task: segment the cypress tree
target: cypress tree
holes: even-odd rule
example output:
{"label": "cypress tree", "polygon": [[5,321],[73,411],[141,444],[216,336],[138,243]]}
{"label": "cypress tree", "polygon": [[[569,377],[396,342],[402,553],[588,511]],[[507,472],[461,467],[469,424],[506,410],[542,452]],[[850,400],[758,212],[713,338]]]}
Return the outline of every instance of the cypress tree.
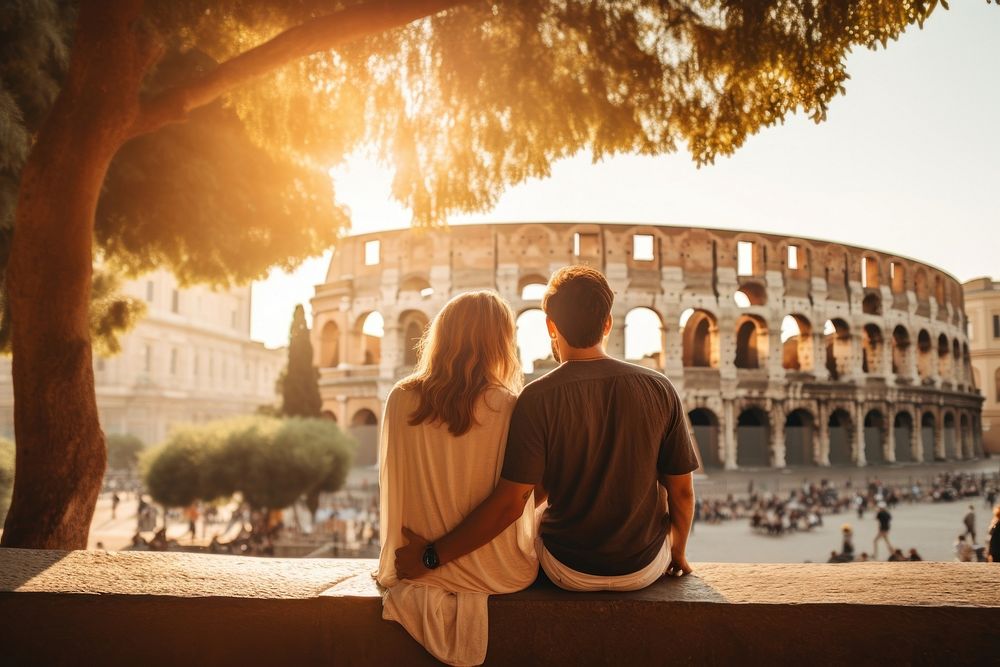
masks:
{"label": "cypress tree", "polygon": [[295,307],[290,330],[287,365],[281,381],[282,404],[281,413],[285,416],[316,417],[320,416],[322,403],[318,387],[319,371],[313,366],[313,350],[310,339],[310,332],[305,320],[304,307],[300,304]]}

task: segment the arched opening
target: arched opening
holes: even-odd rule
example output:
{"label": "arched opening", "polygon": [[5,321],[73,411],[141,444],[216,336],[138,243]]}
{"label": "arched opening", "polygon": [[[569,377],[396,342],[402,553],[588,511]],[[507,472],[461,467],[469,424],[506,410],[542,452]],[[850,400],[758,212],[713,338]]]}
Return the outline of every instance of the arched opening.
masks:
{"label": "arched opening", "polygon": [[890,264],[892,288],[892,292],[895,294],[905,293],[906,289],[906,268],[900,261],[895,261]]}
{"label": "arched opening", "polygon": [[862,369],[864,373],[879,374],[881,370],[882,356],[884,345],[881,331],[877,325],[870,323],[865,325],[863,329],[862,348]]}
{"label": "arched opening", "polygon": [[954,379],[958,382],[964,381],[961,346],[958,340],[954,339],[952,342],[952,372]]}
{"label": "arched opening", "polygon": [[688,367],[717,368],[719,356],[718,351],[718,328],[716,320],[713,314],[704,310],[686,309],[680,319],[680,326],[682,331],[683,357],[683,366]]}
{"label": "arched opening", "polygon": [[660,316],[654,311],[648,308],[641,307],[630,310],[625,316],[624,345],[626,359],[654,369],[661,369],[663,364],[662,323]]}
{"label": "arched opening", "polygon": [[516,338],[520,359],[525,373],[533,373],[538,362],[544,362],[552,357],[552,349],[546,325],[546,317],[543,311],[539,309],[529,309],[522,312],[517,319],[517,325]]}
{"label": "arched opening", "polygon": [[785,460],[787,466],[794,466],[815,465],[815,458],[813,448],[815,421],[811,413],[803,409],[796,409],[787,415],[785,425]]}
{"label": "arched opening", "polygon": [[950,347],[947,336],[943,333],[938,336],[938,374],[943,379],[951,379],[951,374]]}
{"label": "arched opening", "polygon": [[518,285],[518,292],[522,300],[527,301],[536,301],[540,302],[544,295],[547,287],[547,278],[538,274],[531,274],[520,278]]}
{"label": "arched opening", "polygon": [[849,465],[853,463],[853,457],[851,443],[851,417],[844,409],[836,409],[831,414],[828,421],[829,453],[829,461],[831,465]]}
{"label": "arched opening", "polygon": [[894,455],[896,462],[912,462],[913,458],[911,445],[913,434],[913,419],[909,412],[901,411],[896,413],[894,420],[893,432],[894,434]]}
{"label": "arched opening", "polygon": [[946,412],[943,421],[944,430],[943,437],[944,435],[945,455],[946,459],[953,460],[958,458],[956,423],[955,415],[951,412]]}
{"label": "arched opening", "polygon": [[418,276],[409,276],[400,283],[399,290],[399,298],[402,300],[425,299],[430,298],[433,294],[433,289],[430,284],[425,278]]}
{"label": "arched opening", "polygon": [[914,278],[914,289],[917,300],[920,302],[926,303],[929,299],[929,293],[927,276],[924,269],[921,268],[916,271]]}
{"label": "arched opening", "polygon": [[939,314],[946,309],[947,304],[946,295],[943,282],[941,276],[935,276],[934,283],[934,297],[938,306]]}
{"label": "arched opening", "polygon": [[864,314],[878,315],[882,315],[881,299],[876,293],[869,293],[864,298],[862,302],[862,310]]}
{"label": "arched opening", "polygon": [[415,366],[419,359],[420,346],[423,335],[428,325],[428,317],[420,311],[406,311],[399,317],[400,327],[403,333],[403,366],[411,367]]}
{"label": "arched opening", "polygon": [[995,388],[994,399],[998,402],[1000,402],[1000,367],[995,372]]}
{"label": "arched opening", "polygon": [[742,411],[738,417],[737,430],[737,464],[742,467],[769,467],[771,462],[770,451],[770,431],[767,413],[758,407],[751,407]]}
{"label": "arched opening", "polygon": [[328,410],[323,410],[320,416],[323,419],[331,421],[335,423],[339,422],[335,414],[332,410],[326,409]]}
{"label": "arched opening", "polygon": [[824,339],[826,358],[826,367],[831,380],[838,380],[848,372],[851,349],[849,326],[845,321],[838,318],[825,321],[824,328]]}
{"label": "arched opening", "polygon": [[738,307],[744,308],[752,306],[761,306],[766,305],[767,301],[766,289],[760,283],[754,282],[744,282],[734,294],[734,301]]}
{"label": "arched opening", "polygon": [[755,369],[764,367],[767,356],[767,330],[766,325],[760,317],[745,315],[738,320],[737,325],[735,367],[743,369]]}
{"label": "arched opening", "polygon": [[861,258],[861,266],[862,288],[878,289],[880,284],[879,260],[875,257],[866,255]]}
{"label": "arched opening", "polygon": [[868,464],[880,464],[885,462],[883,443],[883,439],[885,424],[883,414],[877,410],[871,410],[866,415],[864,419],[864,437],[865,457]]}
{"label": "arched opening", "polygon": [[962,413],[960,420],[960,431],[959,433],[961,458],[972,458],[975,456],[972,445],[970,422],[968,415]]}
{"label": "arched opening", "polygon": [[699,456],[704,469],[714,469],[722,467],[722,459],[719,453],[719,428],[717,416],[710,410],[706,408],[696,408],[688,413],[689,418],[698,449]]}
{"label": "arched opening", "polygon": [[329,321],[322,328],[320,334],[320,367],[335,367],[339,365],[340,361],[340,333],[339,328],[335,322]]}
{"label": "arched opening", "polygon": [[922,329],[918,334],[917,353],[917,369],[919,378],[923,381],[929,380],[932,373],[932,344],[930,336],[926,330]]}
{"label": "arched opening", "polygon": [[901,325],[894,327],[892,338],[892,371],[894,375],[905,375],[908,368],[908,358],[910,343],[910,338],[907,329]]}
{"label": "arched opening", "polygon": [[357,363],[363,365],[378,365],[381,361],[381,342],[384,335],[384,318],[378,311],[373,311],[360,319],[357,327],[358,353]]}
{"label": "arched opening", "polygon": [[378,439],[378,418],[372,410],[364,408],[355,412],[351,418],[350,425],[348,432],[357,442],[355,457],[355,465],[362,466],[368,466],[375,465],[377,461]]}
{"label": "arched opening", "polygon": [[812,351],[812,334],[810,322],[803,315],[786,315],[783,319],[781,325],[782,358],[783,366],[786,370],[807,371],[812,371],[814,366]]}
{"label": "arched opening", "polygon": [[924,412],[921,418],[921,445],[924,462],[931,462],[935,460],[935,448],[936,420],[932,412]]}

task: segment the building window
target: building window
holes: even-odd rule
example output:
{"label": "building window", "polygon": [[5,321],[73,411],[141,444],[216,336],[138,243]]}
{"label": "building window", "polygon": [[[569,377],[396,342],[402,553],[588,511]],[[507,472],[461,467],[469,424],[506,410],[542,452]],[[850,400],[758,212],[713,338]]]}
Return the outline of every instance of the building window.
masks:
{"label": "building window", "polygon": [[147,281],[146,286],[146,300],[151,303],[154,299],[154,294],[155,286],[153,281]]}
{"label": "building window", "polygon": [[599,234],[594,232],[582,233],[574,233],[574,244],[573,249],[575,257],[597,257],[600,253],[600,238]]}
{"label": "building window", "polygon": [[737,274],[740,276],[750,276],[754,275],[753,266],[753,257],[754,243],[747,241],[737,241]]}
{"label": "building window", "polygon": [[633,260],[638,261],[653,261],[654,257],[654,239],[652,235],[642,234],[637,234],[633,236]]}
{"label": "building window", "polygon": [[172,299],[171,310],[175,313],[179,313],[179,290],[173,288],[172,293]]}
{"label": "building window", "polygon": [[1000,315],[994,314],[992,319],[993,323],[993,338],[1000,338]]}
{"label": "building window", "polygon": [[365,265],[368,266],[378,265],[380,262],[380,240],[371,240],[364,243],[364,257]]}
{"label": "building window", "polygon": [[796,270],[799,268],[798,253],[798,246],[794,245],[789,245],[788,248],[787,265],[788,269],[792,270]]}

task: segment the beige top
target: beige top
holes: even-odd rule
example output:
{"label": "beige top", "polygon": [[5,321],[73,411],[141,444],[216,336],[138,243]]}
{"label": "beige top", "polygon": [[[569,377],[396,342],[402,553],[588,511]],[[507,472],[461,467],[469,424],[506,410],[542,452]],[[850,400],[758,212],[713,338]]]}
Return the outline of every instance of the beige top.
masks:
{"label": "beige top", "polygon": [[407,420],[418,405],[417,393],[395,388],[387,398],[380,439],[380,529],[382,542],[377,581],[388,590],[384,598],[383,617],[398,622],[437,659],[456,665],[481,664],[485,659],[488,635],[487,599],[489,594],[519,591],[532,583],[537,575],[533,499],[529,500],[521,517],[487,545],[435,570],[415,582],[399,581],[394,570],[394,551],[402,545],[402,525],[431,540],[450,532],[492,492],[499,478],[515,395],[497,387],[487,390],[476,406],[474,427],[460,437],[452,436],[445,425],[423,423],[412,427]]}

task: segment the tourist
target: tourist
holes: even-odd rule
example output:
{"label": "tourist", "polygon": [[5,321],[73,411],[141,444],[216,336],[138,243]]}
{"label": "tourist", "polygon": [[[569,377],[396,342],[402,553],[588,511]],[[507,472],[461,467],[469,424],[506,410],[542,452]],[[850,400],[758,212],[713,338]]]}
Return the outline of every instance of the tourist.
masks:
{"label": "tourist", "polygon": [[957,540],[954,547],[957,559],[961,562],[973,562],[975,559],[975,551],[972,545],[965,540],[965,535],[963,534],[958,536]]}
{"label": "tourist", "polygon": [[111,502],[111,517],[113,520],[116,519],[116,511],[121,499],[116,490],[112,495]]}
{"label": "tourist", "polygon": [[911,548],[909,551],[909,556],[908,560],[913,562],[922,561],[922,557],[920,556],[915,548]]}
{"label": "tourist", "polygon": [[1000,505],[996,505],[993,510],[993,518],[988,530],[990,536],[988,552],[988,562],[1000,563]]}
{"label": "tourist", "polygon": [[903,554],[902,550],[897,548],[898,549],[894,549],[888,558],[888,562],[902,562],[907,560],[907,557]]}
{"label": "tourist", "polygon": [[964,535],[971,536],[971,543],[976,544],[976,532],[975,527],[976,519],[974,506],[970,504],[968,507],[968,511],[963,518],[963,523],[965,530]]}
{"label": "tourist", "polygon": [[[495,292],[464,293],[449,301],[432,321],[419,348],[419,359],[414,373],[396,385],[387,398],[380,442],[380,467],[382,544],[376,581],[389,590],[383,599],[383,618],[398,622],[437,659],[451,664],[474,665],[486,660],[488,594],[513,592],[529,586],[537,576],[538,565],[534,550],[534,503],[524,503],[532,494],[529,488],[512,523],[481,548],[461,560],[439,568],[432,546],[420,542],[417,566],[425,576],[417,583],[402,580],[407,572],[393,563],[404,536],[413,541],[412,531],[439,536],[456,527],[493,490],[499,476],[510,419],[523,378],[517,355],[515,318],[509,306]],[[356,531],[347,528],[345,538],[352,539]]]}
{"label": "tourist", "polygon": [[892,518],[891,514],[887,511],[885,503],[879,503],[879,512],[875,515],[879,526],[877,534],[873,542],[873,558],[878,558],[878,543],[880,540],[884,541],[891,554],[893,548],[889,540],[890,523]]}
{"label": "tourist", "polygon": [[[524,389],[512,415],[501,478],[494,492],[453,531],[432,541],[408,531],[409,544],[396,552],[399,575],[415,579],[434,574],[421,554],[433,553],[437,562],[446,563],[476,550],[521,514],[534,489],[548,499],[535,545],[541,567],[552,582],[567,590],[639,590],[667,575],[679,576],[692,572],[685,555],[694,504],[692,473],[699,464],[689,424],[677,392],[662,373],[610,358],[601,343],[611,329],[613,293],[600,271],[579,266],[560,269],[551,278],[542,303],[550,338],[556,341],[560,365]],[[670,522],[663,521],[669,509]]]}
{"label": "tourist", "polygon": [[859,558],[859,562],[866,562],[869,560],[869,556],[866,552],[862,552]]}
{"label": "tourist", "polygon": [[842,544],[841,557],[844,562],[851,562],[854,558],[853,533],[852,527],[848,524],[844,524],[841,529],[842,535]]}

